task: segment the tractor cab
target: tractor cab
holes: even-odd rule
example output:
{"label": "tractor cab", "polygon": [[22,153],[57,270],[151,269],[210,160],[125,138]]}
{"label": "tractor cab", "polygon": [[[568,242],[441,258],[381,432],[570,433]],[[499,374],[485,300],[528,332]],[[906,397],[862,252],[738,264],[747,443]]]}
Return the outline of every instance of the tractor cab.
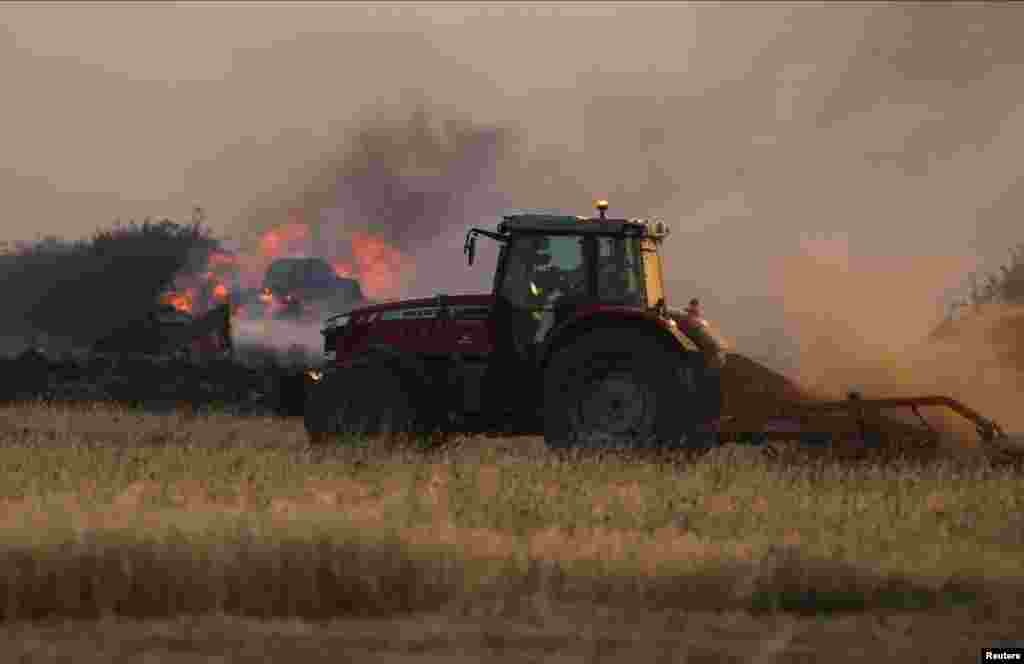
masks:
{"label": "tractor cab", "polygon": [[650,312],[664,311],[664,290],[659,248],[668,231],[665,222],[636,219],[611,219],[606,216],[607,201],[598,201],[598,218],[539,214],[506,215],[495,232],[473,228],[466,236],[465,251],[472,265],[476,236],[481,235],[502,243],[493,285],[494,301],[492,320],[497,344],[508,346],[517,360],[539,361],[544,347],[551,335],[579,316],[599,313]]}
{"label": "tractor cab", "polygon": [[465,249],[470,265],[474,260],[476,236],[482,235],[503,244],[495,277],[495,295],[522,301],[544,297],[541,284],[549,285],[548,298],[556,291],[562,296],[585,297],[591,301],[628,306],[656,308],[664,297],[663,278],[659,253],[660,242],[669,234],[665,222],[640,219],[610,219],[606,217],[607,201],[598,201],[599,218],[538,214],[525,214],[505,216],[496,233],[475,228],[467,234]]}

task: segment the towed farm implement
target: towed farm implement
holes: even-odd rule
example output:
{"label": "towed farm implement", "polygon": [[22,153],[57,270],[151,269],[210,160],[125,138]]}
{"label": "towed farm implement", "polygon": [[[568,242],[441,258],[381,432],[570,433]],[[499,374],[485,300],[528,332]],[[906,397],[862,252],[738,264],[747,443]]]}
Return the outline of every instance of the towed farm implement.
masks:
{"label": "towed farm implement", "polygon": [[[1011,439],[995,421],[986,418],[960,402],[947,396],[929,396],[865,399],[858,393],[852,391],[846,400],[787,402],[760,409],[747,409],[740,415],[725,415],[718,426],[719,440],[762,444],[772,441],[796,440],[809,445],[825,445],[840,441],[858,441],[866,447],[909,450],[935,448],[946,434],[931,424],[921,412],[921,408],[939,408],[953,413],[972,425],[980,443],[999,453],[1012,453]],[[917,421],[912,424],[899,417],[898,411],[911,412]]]}

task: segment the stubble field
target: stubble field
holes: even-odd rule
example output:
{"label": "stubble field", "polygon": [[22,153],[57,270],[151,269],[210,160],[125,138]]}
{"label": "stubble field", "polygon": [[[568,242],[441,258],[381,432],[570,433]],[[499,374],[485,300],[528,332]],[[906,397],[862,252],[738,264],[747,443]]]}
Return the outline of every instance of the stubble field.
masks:
{"label": "stubble field", "polygon": [[459,439],[429,450],[381,441],[356,441],[322,450],[309,450],[300,421],[222,416],[150,415],[107,407],[58,407],[39,404],[0,409],[0,637],[11,661],[360,661],[666,661],[806,662],[811,661],[973,661],[980,647],[1024,636],[1024,486],[1020,471],[969,459],[922,463],[852,460],[784,448],[774,460],[753,448],[728,446],[699,458],[554,457],[532,438]]}

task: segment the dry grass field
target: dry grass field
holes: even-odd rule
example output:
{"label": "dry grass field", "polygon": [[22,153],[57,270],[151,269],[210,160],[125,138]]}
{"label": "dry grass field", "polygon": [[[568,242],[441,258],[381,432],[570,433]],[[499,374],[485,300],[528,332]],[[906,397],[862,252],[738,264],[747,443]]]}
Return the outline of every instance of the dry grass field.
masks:
{"label": "dry grass field", "polygon": [[1019,470],[993,467],[979,459],[882,464],[785,449],[773,460],[754,448],[728,446],[697,459],[600,456],[555,457],[536,439],[463,438],[429,450],[379,441],[356,441],[321,450],[309,450],[299,421],[222,416],[150,415],[105,407],[23,405],[0,410],[0,640],[7,644],[0,660],[27,662],[381,661],[700,662],[923,661],[976,661],[979,647],[1024,636],[1024,483]]}

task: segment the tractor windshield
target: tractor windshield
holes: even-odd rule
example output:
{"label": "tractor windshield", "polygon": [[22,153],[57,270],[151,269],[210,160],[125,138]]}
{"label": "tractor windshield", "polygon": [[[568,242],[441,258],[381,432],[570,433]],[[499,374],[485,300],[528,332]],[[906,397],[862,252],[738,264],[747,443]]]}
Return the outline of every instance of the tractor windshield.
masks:
{"label": "tractor windshield", "polygon": [[565,296],[584,295],[586,291],[586,277],[584,264],[583,239],[577,236],[559,236],[525,235],[512,240],[508,246],[504,276],[500,289],[501,295],[517,307],[543,309],[548,308],[558,299]]}
{"label": "tractor windshield", "polygon": [[[578,302],[582,298],[598,302],[637,307],[645,306],[645,294],[650,286],[645,278],[645,262],[641,257],[640,238],[617,235],[595,236],[529,234],[512,239],[507,248],[504,276],[499,293],[513,305],[526,308],[550,309],[559,300],[566,297]],[[596,279],[593,289],[588,282],[591,273]]]}

